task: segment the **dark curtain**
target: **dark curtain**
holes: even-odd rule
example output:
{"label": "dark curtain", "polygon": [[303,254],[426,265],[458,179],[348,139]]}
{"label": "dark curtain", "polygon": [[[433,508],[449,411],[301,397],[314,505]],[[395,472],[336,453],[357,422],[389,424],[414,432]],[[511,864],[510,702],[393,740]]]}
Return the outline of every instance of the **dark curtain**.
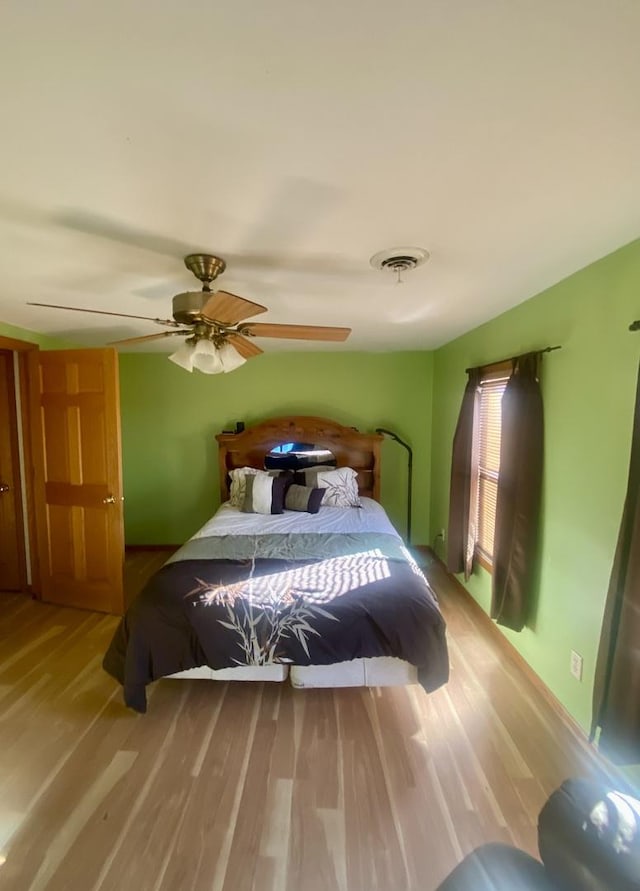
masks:
{"label": "dark curtain", "polygon": [[540,353],[530,353],[514,359],[513,370],[502,398],[502,413],[500,466],[497,495],[493,561],[491,616],[499,624],[517,631],[521,631],[527,620],[531,601],[533,577],[537,561],[537,548],[543,464],[543,406],[538,374],[540,359]]}
{"label": "dark curtain", "polygon": [[469,546],[469,523],[472,486],[472,467],[474,420],[480,377],[480,369],[471,369],[464,393],[453,442],[447,544],[447,569],[453,573],[464,573],[467,580],[471,573],[473,553],[473,545]]}
{"label": "dark curtain", "polygon": [[594,689],[592,738],[598,725],[601,729],[599,745],[602,752],[615,763],[624,764],[640,763],[640,481],[640,371],[636,396],[628,485],[618,540],[607,595],[597,662]]}

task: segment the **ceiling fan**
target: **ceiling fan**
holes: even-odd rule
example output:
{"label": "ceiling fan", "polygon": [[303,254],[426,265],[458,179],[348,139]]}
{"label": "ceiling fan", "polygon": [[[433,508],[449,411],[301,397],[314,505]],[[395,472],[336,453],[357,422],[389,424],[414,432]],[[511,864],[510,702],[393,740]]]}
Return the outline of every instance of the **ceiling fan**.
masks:
{"label": "ceiling fan", "polygon": [[351,328],[341,327],[262,323],[245,320],[267,311],[266,307],[223,290],[212,292],[210,285],[226,268],[226,262],[218,256],[207,254],[189,254],[183,259],[186,266],[202,283],[202,290],[179,293],[173,297],[172,306],[173,319],[163,319],[97,310],[32,302],[28,305],[71,310],[152,321],[173,330],[116,341],[112,345],[135,344],[177,335],[186,337],[185,342],[168,358],[190,372],[195,368],[209,374],[232,371],[248,359],[263,352],[252,340],[257,337],[264,337],[337,342],[345,341],[351,332]]}

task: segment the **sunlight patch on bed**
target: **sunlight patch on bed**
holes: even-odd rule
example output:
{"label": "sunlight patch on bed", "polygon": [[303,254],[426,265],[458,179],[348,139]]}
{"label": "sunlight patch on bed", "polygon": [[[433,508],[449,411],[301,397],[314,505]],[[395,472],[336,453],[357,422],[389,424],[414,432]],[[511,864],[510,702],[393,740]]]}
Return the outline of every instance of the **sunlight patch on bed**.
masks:
{"label": "sunlight patch on bed", "polygon": [[208,605],[233,603],[240,596],[257,606],[273,606],[282,602],[283,606],[298,596],[311,603],[325,603],[371,583],[391,577],[388,561],[378,548],[364,552],[337,557],[262,576],[254,576],[241,582],[225,586],[208,587],[198,593],[200,601]]}

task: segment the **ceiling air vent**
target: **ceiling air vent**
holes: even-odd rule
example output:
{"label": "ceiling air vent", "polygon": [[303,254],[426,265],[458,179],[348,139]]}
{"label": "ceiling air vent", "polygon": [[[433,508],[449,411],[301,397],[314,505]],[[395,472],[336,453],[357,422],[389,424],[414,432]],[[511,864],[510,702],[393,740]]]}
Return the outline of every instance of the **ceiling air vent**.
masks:
{"label": "ceiling air vent", "polygon": [[412,270],[426,262],[430,256],[429,252],[424,249],[413,247],[399,247],[378,252],[371,257],[370,264],[375,268],[381,270],[387,270],[396,274],[399,283],[401,280],[401,273]]}

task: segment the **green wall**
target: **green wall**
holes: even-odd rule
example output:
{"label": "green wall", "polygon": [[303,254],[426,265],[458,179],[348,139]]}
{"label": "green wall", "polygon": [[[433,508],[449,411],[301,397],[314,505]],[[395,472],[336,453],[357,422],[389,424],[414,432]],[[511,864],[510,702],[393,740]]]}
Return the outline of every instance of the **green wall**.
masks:
{"label": "green wall", "polygon": [[[542,381],[545,416],[545,461],[540,572],[536,607],[531,625],[519,634],[505,630],[506,636],[578,722],[587,729],[591,718],[591,696],[602,615],[626,488],[640,337],[627,331],[630,322],[640,316],[640,241],[636,241],[577,273],[544,292],[438,350],[434,357],[431,529],[447,526],[451,444],[466,378],[464,368],[550,345],[562,344],[562,350],[544,355]],[[486,611],[490,602],[490,576],[481,568],[469,581],[468,590]],[[571,648],[584,657],[583,681],[579,682],[568,673]]]}
{"label": "green wall", "polygon": [[[376,353],[307,352],[303,353],[264,353],[230,374],[211,376],[184,371],[159,354],[121,354],[120,368],[126,540],[128,544],[174,544],[186,540],[219,506],[216,434],[242,419],[246,426],[271,416],[301,414],[325,416],[367,432],[383,425],[411,443],[414,451],[413,521],[412,538],[415,544],[429,541],[429,490],[432,380],[432,354],[424,352]],[[383,442],[382,502],[401,534],[406,527],[407,452],[392,441]]]}

